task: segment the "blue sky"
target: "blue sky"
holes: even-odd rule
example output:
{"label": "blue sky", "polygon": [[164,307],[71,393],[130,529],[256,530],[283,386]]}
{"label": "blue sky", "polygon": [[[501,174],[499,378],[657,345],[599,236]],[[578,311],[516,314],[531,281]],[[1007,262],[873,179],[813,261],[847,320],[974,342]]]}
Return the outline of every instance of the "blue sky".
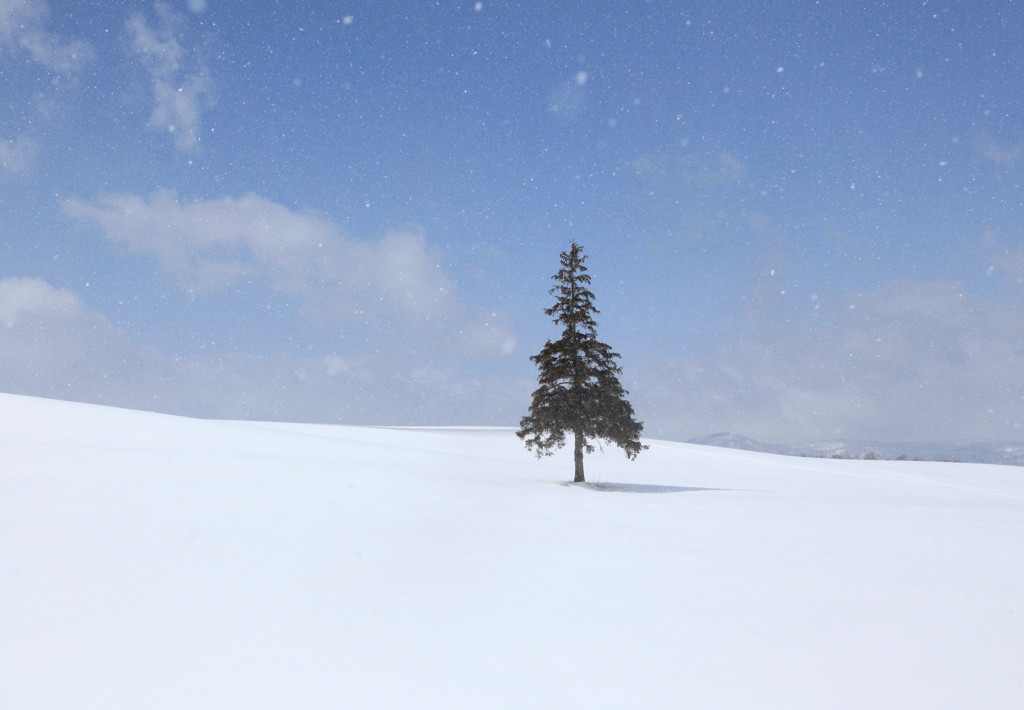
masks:
{"label": "blue sky", "polygon": [[556,331],[543,314],[559,252],[576,239],[589,255],[602,338],[623,354],[624,382],[649,435],[681,439],[723,430],[789,443],[842,436],[893,440],[1022,439],[1024,423],[1024,10],[1016,1],[847,3],[806,0],[766,2],[264,2],[259,11],[213,0],[96,3],[0,0],[0,313],[0,390],[205,416],[377,424],[515,424],[526,409],[536,373],[528,359]]}

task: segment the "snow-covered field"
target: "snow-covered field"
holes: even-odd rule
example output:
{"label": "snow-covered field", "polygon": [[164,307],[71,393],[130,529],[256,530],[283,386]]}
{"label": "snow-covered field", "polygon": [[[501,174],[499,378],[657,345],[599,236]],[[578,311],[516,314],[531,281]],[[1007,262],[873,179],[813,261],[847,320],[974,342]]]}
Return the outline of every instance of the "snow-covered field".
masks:
{"label": "snow-covered field", "polygon": [[391,429],[206,421],[0,394],[0,708],[7,710],[342,708],[1022,708],[1024,700],[1024,469],[986,465],[812,460],[656,441],[633,463],[616,450],[587,457],[588,477],[601,486],[567,487],[571,453],[537,462],[508,429]]}

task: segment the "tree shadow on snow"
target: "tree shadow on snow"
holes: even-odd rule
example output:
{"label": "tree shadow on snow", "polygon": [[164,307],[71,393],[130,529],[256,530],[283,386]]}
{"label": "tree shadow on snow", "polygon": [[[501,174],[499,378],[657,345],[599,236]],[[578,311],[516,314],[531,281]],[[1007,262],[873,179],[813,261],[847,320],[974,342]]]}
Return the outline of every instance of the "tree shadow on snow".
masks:
{"label": "tree shadow on snow", "polygon": [[723,491],[728,489],[709,488],[627,483],[603,482],[596,483],[590,482],[578,483],[568,482],[561,484],[567,487],[578,488],[603,492],[650,493],[681,493],[707,491]]}

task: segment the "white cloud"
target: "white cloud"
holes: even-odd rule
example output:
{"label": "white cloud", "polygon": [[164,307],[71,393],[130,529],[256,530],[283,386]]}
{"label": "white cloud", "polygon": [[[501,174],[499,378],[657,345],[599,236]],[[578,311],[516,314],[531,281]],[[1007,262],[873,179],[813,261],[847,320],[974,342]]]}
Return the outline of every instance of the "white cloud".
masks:
{"label": "white cloud", "polygon": [[202,291],[222,287],[245,275],[271,274],[283,289],[299,289],[314,276],[310,272],[320,267],[321,249],[329,249],[339,238],[334,228],[322,219],[293,212],[256,195],[188,203],[180,201],[173,191],[161,190],[148,199],[130,194],[107,194],[92,202],[76,199],[66,200],[61,207],[75,219],[99,226],[107,237],[135,252],[152,258],[183,288],[189,291]]}
{"label": "white cloud", "polygon": [[1024,370],[1024,351],[1019,334],[1024,332],[1024,312],[1020,308],[998,307],[973,299],[956,283],[899,281],[872,292],[851,296],[834,305],[830,327],[783,326],[732,344],[704,358],[666,363],[643,374],[636,391],[646,394],[642,407],[658,420],[661,433],[673,436],[692,436],[719,431],[731,431],[757,438],[794,443],[837,437],[889,440],[1020,439],[1024,433],[1024,383],[1018,374]]}
{"label": "white cloud", "polygon": [[[1024,386],[1018,374],[1024,370],[1024,309],[991,306],[970,297],[957,284],[901,281],[872,292],[853,296],[834,305],[836,320],[830,328],[788,328],[733,343],[706,358],[674,361],[646,369],[626,385],[650,436],[677,437],[729,430],[767,440],[797,443],[836,437],[891,440],[1020,439],[1024,426]],[[55,397],[209,417],[281,419],[364,424],[515,424],[535,383],[473,373],[453,358],[423,359],[415,352],[428,340],[400,333],[400,348],[364,348],[307,358],[225,352],[173,357],[140,346],[69,290],[56,288],[37,278],[0,279],[0,391]],[[501,350],[502,336],[486,334],[489,321],[460,326],[466,338],[483,338],[490,349]]]}
{"label": "white cloud", "polygon": [[419,234],[407,232],[392,232],[387,234],[379,245],[364,251],[370,275],[378,289],[393,307],[413,317],[428,320],[434,317],[451,313],[455,307],[455,285],[445,277],[439,266],[430,259],[424,237]]}
{"label": "white cloud", "polygon": [[197,51],[185,47],[179,39],[185,20],[165,3],[157,2],[154,6],[157,18],[156,26],[150,25],[143,13],[133,13],[127,23],[133,49],[142,61],[150,77],[154,106],[149,123],[153,128],[170,133],[175,146],[181,152],[195,152],[201,145],[201,113],[214,103],[214,86],[207,67]]}
{"label": "white cloud", "polygon": [[498,312],[477,319],[462,302],[456,284],[448,277],[423,233],[393,230],[377,241],[347,239],[331,222],[315,214],[294,211],[257,195],[185,202],[166,189],[146,198],[129,194],[107,194],[94,201],[70,199],[61,204],[63,211],[81,224],[97,226],[107,238],[140,255],[154,259],[166,275],[182,290],[198,296],[242,283],[261,283],[270,289],[297,299],[304,313],[320,322],[354,321],[429,332],[438,349],[460,357],[511,353],[516,340]]}
{"label": "white cloud", "polygon": [[10,278],[0,281],[0,326],[10,329],[21,325],[36,312],[47,312],[71,321],[81,312],[81,304],[77,296],[67,291],[54,289],[40,279],[26,278]]}
{"label": "white cloud", "polygon": [[172,191],[159,191],[149,199],[127,194],[104,195],[93,203],[71,198],[62,204],[64,212],[82,223],[97,225],[107,237],[134,252],[153,258],[182,289],[196,293],[222,288],[240,280],[262,280],[271,288],[300,298],[307,312],[321,317],[371,319],[386,311],[398,314],[410,322],[426,324],[434,320],[458,317],[461,307],[454,285],[433,257],[423,235],[411,232],[392,232],[376,243],[345,239],[329,221],[315,215],[292,211],[257,195],[192,202],[181,202]]}
{"label": "white cloud", "polygon": [[433,364],[422,362],[407,351],[332,354],[314,359],[226,352],[173,357],[139,346],[73,292],[30,278],[0,279],[0,391],[215,418],[243,418],[359,424],[511,424],[516,420],[530,384],[466,376],[455,363]]}
{"label": "white cloud", "polygon": [[115,366],[125,367],[130,359],[144,356],[143,352],[130,347],[124,337],[101,315],[87,308],[76,294],[68,290],[55,288],[40,279],[28,278],[0,279],[0,390],[57,397],[86,398],[102,402],[107,368]]}
{"label": "white cloud", "polygon": [[517,343],[510,330],[504,325],[503,320],[498,314],[494,314],[489,318],[483,318],[468,324],[459,332],[459,336],[455,342],[456,348],[466,352],[508,355],[512,354],[516,347]]}
{"label": "white cloud", "polygon": [[51,71],[63,74],[75,73],[94,57],[94,51],[88,43],[78,40],[67,40],[44,29],[51,12],[48,4],[42,0],[0,0],[0,46],[25,51],[31,59]]}
{"label": "white cloud", "polygon": [[[33,129],[33,124],[45,123],[51,117],[56,103],[54,96],[61,86],[76,80],[76,76],[95,55],[91,46],[83,41],[64,38],[45,29],[51,9],[44,0],[0,0],[0,61],[5,51],[15,55],[16,61],[21,62],[23,57],[46,70],[49,75],[39,78],[19,95],[17,82],[4,83],[4,102],[24,116],[22,128],[13,130],[8,138],[0,137],[0,171],[11,173],[27,172],[33,168],[40,143],[38,125]],[[23,102],[32,107],[29,111],[19,105]],[[30,115],[42,120],[33,122]]]}

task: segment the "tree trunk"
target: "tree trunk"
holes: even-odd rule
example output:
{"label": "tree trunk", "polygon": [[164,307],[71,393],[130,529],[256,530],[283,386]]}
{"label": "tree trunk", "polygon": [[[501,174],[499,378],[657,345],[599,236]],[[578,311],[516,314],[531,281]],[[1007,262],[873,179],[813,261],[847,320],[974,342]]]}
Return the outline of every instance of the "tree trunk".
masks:
{"label": "tree trunk", "polygon": [[585,482],[583,460],[583,454],[584,438],[581,432],[575,430],[574,435],[574,460],[575,466],[574,483],[580,483]]}

